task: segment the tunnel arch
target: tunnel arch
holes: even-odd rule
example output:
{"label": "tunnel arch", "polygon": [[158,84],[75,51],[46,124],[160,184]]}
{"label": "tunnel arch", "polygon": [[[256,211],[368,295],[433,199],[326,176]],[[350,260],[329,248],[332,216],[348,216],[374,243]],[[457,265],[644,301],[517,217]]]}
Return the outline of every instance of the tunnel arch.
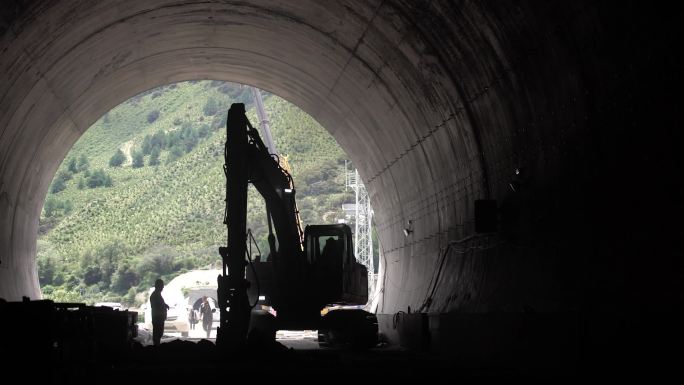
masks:
{"label": "tunnel arch", "polygon": [[[450,335],[494,333],[513,347],[520,326],[538,342],[547,339],[530,326],[530,314],[561,314],[552,328],[564,330],[561,347],[574,340],[581,323],[592,323],[595,313],[600,320],[587,332],[598,342],[608,332],[616,343],[620,333],[607,326],[615,319],[630,320],[630,305],[636,302],[649,311],[682,302],[678,275],[682,265],[666,257],[681,253],[674,210],[668,210],[682,189],[669,182],[678,172],[674,149],[677,108],[660,86],[671,83],[679,64],[668,52],[680,43],[673,12],[601,1],[560,4],[383,0],[326,2],[182,1],[167,0],[83,2],[18,0],[0,6],[0,295],[10,300],[40,295],[35,266],[35,235],[42,202],[55,170],[73,143],[94,120],[127,97],[162,84],[208,78],[249,84],[274,93],[298,105],[328,129],[358,168],[375,208],[385,274],[378,310],[382,329],[395,336],[409,329],[425,334],[425,317],[430,317],[428,334]],[[499,205],[500,224],[495,234],[477,235],[474,230],[474,201],[491,198]],[[634,174],[649,175],[649,183],[624,185]],[[662,264],[642,265],[643,255],[658,255]],[[649,282],[647,289],[633,287],[634,276]],[[639,129],[654,128],[654,134],[642,136]],[[634,42],[640,44],[639,56],[634,54]],[[403,235],[410,219],[412,232]],[[657,209],[647,210],[649,200]]]}
{"label": "tunnel arch", "polygon": [[[410,86],[425,83],[412,64],[440,66],[436,58],[424,60],[420,48],[407,43],[403,52],[396,52],[380,60],[383,48],[390,53],[397,38],[411,28],[393,6],[370,5],[329,7],[313,4],[304,12],[284,6],[274,10],[251,4],[236,5],[207,2],[181,4],[161,1],[123,7],[105,3],[95,7],[83,4],[31,8],[26,12],[40,20],[60,22],[52,24],[36,22],[9,29],[6,35],[9,50],[16,49],[29,67],[8,67],[11,83],[33,84],[31,88],[13,87],[4,95],[24,99],[9,116],[8,126],[19,126],[37,134],[28,138],[3,136],[9,148],[33,147],[34,155],[16,168],[25,168],[12,206],[26,213],[8,211],[11,231],[4,234],[3,240],[13,252],[4,264],[31,258],[36,254],[31,234],[51,176],[66,152],[85,129],[108,110],[129,97],[153,87],[173,82],[206,78],[251,84],[275,93],[299,106],[328,128],[358,167],[370,186],[371,195],[379,195],[372,182],[382,182],[383,201],[400,204],[396,177],[381,169],[392,163],[391,154],[404,154],[416,147],[421,134],[431,136],[433,127],[448,124],[448,113],[413,102],[425,99],[419,92],[429,92],[428,99],[439,100],[435,90]],[[467,143],[443,130],[450,146],[459,147],[465,159],[477,156],[477,144]],[[31,284],[20,292],[37,297],[35,273],[30,265],[22,269],[26,275],[10,286]],[[408,180],[420,181],[421,174],[436,178],[428,166],[427,173],[415,170],[408,173]],[[396,23],[385,32],[372,24],[380,18]],[[382,135],[383,126],[392,127],[400,141],[390,140]],[[423,162],[428,160],[423,147],[412,153]],[[463,166],[454,161],[452,169],[477,168],[477,164]],[[376,219],[382,220],[385,205],[378,205]],[[18,191],[36,191],[27,197]],[[30,116],[22,113],[30,103]],[[388,72],[386,79],[378,75],[382,70]],[[458,101],[459,95],[455,92],[448,96]],[[37,36],[50,38],[35,40]]]}

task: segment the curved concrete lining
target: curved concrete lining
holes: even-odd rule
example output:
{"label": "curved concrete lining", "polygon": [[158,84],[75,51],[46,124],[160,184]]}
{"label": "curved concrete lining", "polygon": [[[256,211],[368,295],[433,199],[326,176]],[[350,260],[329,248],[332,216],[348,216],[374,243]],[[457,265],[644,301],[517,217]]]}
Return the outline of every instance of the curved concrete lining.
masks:
{"label": "curved concrete lining", "polygon": [[[484,314],[577,311],[590,293],[623,293],[636,263],[612,264],[622,251],[626,261],[635,261],[657,233],[641,226],[640,248],[625,249],[620,242],[628,217],[620,207],[651,195],[652,190],[640,187],[625,191],[617,184],[631,173],[619,165],[637,151],[654,152],[655,143],[623,129],[646,122],[654,105],[639,106],[628,90],[643,79],[640,72],[667,42],[641,46],[643,56],[631,56],[630,40],[657,34],[634,21],[650,16],[631,7],[584,1],[550,5],[533,3],[386,1],[214,1],[23,1],[1,6],[0,83],[0,296],[14,301],[24,295],[39,297],[35,263],[36,228],[45,193],[59,163],[86,128],[112,107],[143,90],[176,81],[196,79],[221,79],[253,85],[274,93],[298,105],[329,130],[358,168],[370,192],[383,254],[384,271],[378,312],[387,315],[411,309],[423,313]],[[484,236],[474,234],[474,201],[485,198],[495,199],[501,209],[500,232]],[[653,162],[670,164],[669,151],[662,151],[631,169],[647,172]],[[654,219],[653,215],[641,210],[634,215],[644,223]],[[605,294],[614,310],[627,303]],[[407,238],[402,231],[411,220],[413,231]],[[669,165],[655,175],[666,175],[674,170]]]}
{"label": "curved concrete lining", "polygon": [[[3,47],[13,60],[4,60],[3,121],[7,127],[2,135],[3,152],[10,156],[3,161],[3,209],[8,213],[2,235],[3,249],[12,250],[3,260],[3,295],[11,299],[38,295],[35,270],[35,238],[37,219],[48,184],[59,162],[85,129],[113,106],[146,89],[176,81],[207,78],[227,80],[254,85],[278,94],[301,107],[328,128],[358,167],[368,184],[380,226],[399,217],[408,219],[400,207],[460,179],[464,170],[475,175],[469,200],[479,197],[482,184],[477,144],[457,90],[436,86],[445,80],[445,69],[431,46],[426,46],[414,24],[393,4],[307,4],[274,6],[268,9],[251,4],[153,2],[118,4],[57,3],[53,6],[29,8],[5,33]],[[400,225],[385,225],[380,237],[386,250],[405,245]],[[449,226],[450,218],[435,222],[416,220],[417,236],[436,236]],[[444,238],[426,247],[426,254],[434,254],[443,244]],[[425,292],[425,288],[417,288],[412,302]],[[397,269],[397,273],[411,270],[408,265]],[[18,269],[26,273],[21,277],[13,273]],[[440,176],[440,167],[448,172]]]}

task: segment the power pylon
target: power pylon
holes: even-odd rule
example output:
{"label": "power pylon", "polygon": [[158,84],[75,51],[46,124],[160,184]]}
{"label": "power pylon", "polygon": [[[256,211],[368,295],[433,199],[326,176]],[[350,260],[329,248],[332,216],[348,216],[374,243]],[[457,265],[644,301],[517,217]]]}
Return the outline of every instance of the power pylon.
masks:
{"label": "power pylon", "polygon": [[375,286],[375,274],[373,258],[372,223],[373,210],[370,205],[370,200],[365,186],[360,178],[357,170],[347,171],[345,163],[346,181],[346,186],[355,192],[355,204],[351,205],[345,205],[347,209],[354,217],[354,233],[355,237],[354,248],[354,254],[358,262],[366,266],[368,273],[368,304],[372,303]]}

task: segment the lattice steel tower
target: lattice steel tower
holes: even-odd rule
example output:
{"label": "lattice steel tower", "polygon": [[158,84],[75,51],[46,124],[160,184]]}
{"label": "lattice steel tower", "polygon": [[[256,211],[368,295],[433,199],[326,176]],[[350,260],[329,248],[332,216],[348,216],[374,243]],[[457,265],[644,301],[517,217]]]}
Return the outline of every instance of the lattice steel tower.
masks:
{"label": "lattice steel tower", "polygon": [[355,168],[354,171],[346,171],[346,186],[355,192],[355,203],[350,210],[354,217],[355,240],[354,245],[354,254],[358,262],[366,266],[368,273],[368,304],[372,303],[375,286],[375,274],[373,256],[373,250],[372,231],[371,226],[373,213],[365,186],[359,176],[358,172]]}

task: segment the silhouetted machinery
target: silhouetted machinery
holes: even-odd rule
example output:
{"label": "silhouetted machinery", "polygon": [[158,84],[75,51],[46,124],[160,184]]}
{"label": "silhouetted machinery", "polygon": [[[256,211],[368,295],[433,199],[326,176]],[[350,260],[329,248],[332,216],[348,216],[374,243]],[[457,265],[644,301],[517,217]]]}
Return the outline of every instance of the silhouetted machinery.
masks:
{"label": "silhouetted machinery", "polygon": [[13,362],[22,363],[39,363],[44,366],[83,362],[83,363],[117,361],[130,354],[134,337],[137,337],[137,313],[125,310],[117,310],[107,307],[88,306],[83,303],[57,303],[50,300],[40,300],[32,301],[25,297],[21,302],[0,302],[0,330],[5,331],[0,344],[0,356]]}
{"label": "silhouetted machinery", "polygon": [[[333,336],[341,342],[349,342],[358,345],[374,345],[377,339],[377,320],[373,314],[358,310],[335,310],[322,317],[320,311],[331,304],[348,305],[366,305],[368,288],[366,267],[356,261],[353,254],[352,236],[350,228],[346,224],[310,225],[302,232],[295,200],[295,189],[291,176],[279,163],[275,154],[270,154],[256,130],[246,118],[244,104],[235,103],[228,112],[224,170],[227,178],[224,221],[228,230],[227,246],[219,249],[223,262],[223,275],[218,278],[218,299],[220,310],[220,325],[217,336],[217,345],[231,349],[243,346],[250,331],[256,330],[273,338],[276,330],[319,330],[319,334]],[[265,200],[269,231],[268,242],[270,251],[266,261],[259,260],[248,254],[248,242],[254,241],[246,227],[248,182],[252,184]],[[255,308],[257,304],[271,306],[275,311],[275,315]]]}

